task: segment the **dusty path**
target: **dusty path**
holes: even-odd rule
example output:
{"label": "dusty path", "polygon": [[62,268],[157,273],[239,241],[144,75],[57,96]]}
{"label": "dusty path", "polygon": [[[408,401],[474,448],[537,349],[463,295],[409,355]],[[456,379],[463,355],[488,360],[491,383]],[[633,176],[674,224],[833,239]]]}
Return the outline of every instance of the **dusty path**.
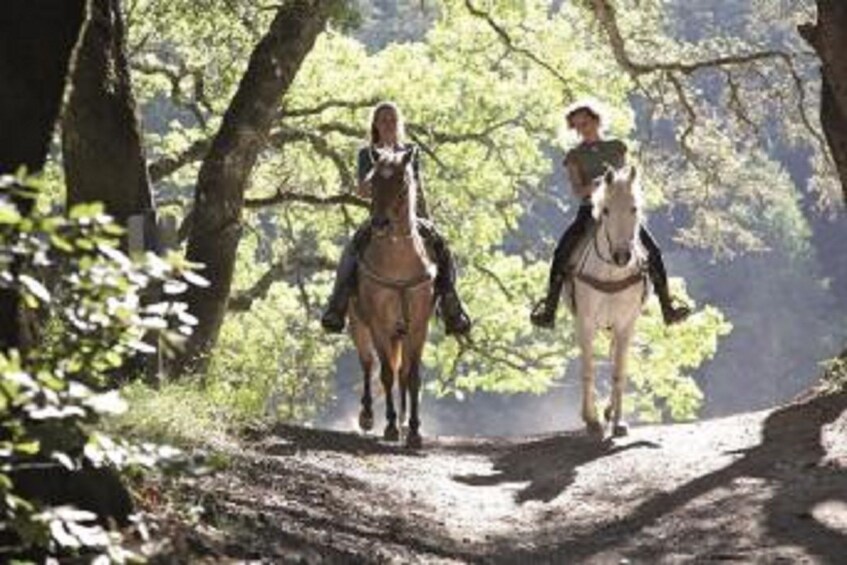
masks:
{"label": "dusty path", "polygon": [[205,523],[190,536],[193,549],[208,552],[208,560],[253,559],[263,562],[382,562],[601,563],[714,562],[847,563],[847,395],[811,399],[775,410],[692,424],[634,428],[628,438],[600,443],[578,432],[517,439],[428,438],[424,449],[416,453],[360,435],[283,426],[231,448],[233,463],[229,470],[185,487],[184,494],[206,507]]}

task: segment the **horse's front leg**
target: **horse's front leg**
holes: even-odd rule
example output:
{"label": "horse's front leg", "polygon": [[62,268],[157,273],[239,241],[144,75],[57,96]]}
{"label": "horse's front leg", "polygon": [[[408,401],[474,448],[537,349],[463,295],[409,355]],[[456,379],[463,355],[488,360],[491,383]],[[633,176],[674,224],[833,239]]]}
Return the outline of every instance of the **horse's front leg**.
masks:
{"label": "horse's front leg", "polygon": [[350,307],[350,325],[352,337],[357,350],[358,356],[363,373],[363,391],[359,416],[359,425],[361,430],[368,431],[372,429],[374,422],[372,403],[371,383],[374,366],[377,360],[373,342],[369,328],[356,316],[355,307]]}
{"label": "horse's front leg", "polygon": [[374,419],[373,415],[372,402],[371,382],[374,362],[373,354],[364,357],[360,357],[360,362],[363,372],[363,393],[361,401],[361,408],[359,416],[359,422],[360,428],[364,431],[370,431],[373,427]]}
{"label": "horse's front leg", "polygon": [[404,360],[398,375],[398,384],[400,399],[399,424],[401,431],[405,431],[407,427],[407,417],[408,413],[407,409],[409,386],[408,371],[405,367],[405,360],[406,352],[404,348],[403,354],[404,356]]}
{"label": "horse's front leg", "polygon": [[387,340],[388,342],[384,348],[380,347],[380,374],[385,396],[386,424],[383,437],[387,441],[397,441],[399,438],[399,430],[397,426],[397,416],[394,405],[393,388],[394,381],[398,373],[399,368],[400,346],[393,340]]}
{"label": "horse's front leg", "polygon": [[606,418],[612,423],[612,434],[616,437],[627,436],[628,428],[622,420],[622,399],[627,379],[627,368],[628,354],[634,329],[634,324],[630,324],[626,327],[615,331],[614,340],[612,380],[612,392],[609,406],[606,411]]}
{"label": "horse's front leg", "polygon": [[577,324],[577,337],[581,353],[581,366],[583,391],[582,402],[582,417],[588,432],[592,435],[603,435],[603,428],[597,415],[595,395],[593,341],[595,333],[595,329],[591,323],[578,317]]}
{"label": "horse's front leg", "polygon": [[406,438],[406,446],[415,449],[422,447],[422,439],[420,433],[419,402],[420,398],[420,357],[418,356],[411,361],[408,374],[409,384],[410,413],[409,424],[409,429]]}

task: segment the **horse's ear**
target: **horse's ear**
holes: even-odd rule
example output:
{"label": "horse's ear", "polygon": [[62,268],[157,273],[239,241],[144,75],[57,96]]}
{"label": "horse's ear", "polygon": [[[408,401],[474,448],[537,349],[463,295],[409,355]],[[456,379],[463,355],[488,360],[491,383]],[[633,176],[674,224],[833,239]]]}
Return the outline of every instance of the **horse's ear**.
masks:
{"label": "horse's ear", "polygon": [[604,176],[605,183],[608,185],[612,185],[615,179],[615,172],[612,168],[608,168]]}
{"label": "horse's ear", "polygon": [[637,169],[634,165],[630,167],[629,178],[629,185],[633,184],[636,180],[638,176],[638,171]]}

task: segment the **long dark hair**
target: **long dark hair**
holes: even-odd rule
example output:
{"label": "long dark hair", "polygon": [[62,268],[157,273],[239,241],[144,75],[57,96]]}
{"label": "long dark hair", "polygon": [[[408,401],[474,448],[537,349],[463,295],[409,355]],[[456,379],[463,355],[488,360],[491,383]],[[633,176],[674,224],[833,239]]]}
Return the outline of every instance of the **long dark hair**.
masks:
{"label": "long dark hair", "polygon": [[405,142],[405,127],[402,115],[396,103],[389,101],[382,101],[373,108],[370,118],[370,144],[375,145],[379,143],[379,132],[376,125],[376,121],[379,113],[385,110],[393,110],[397,119],[397,141],[400,145]]}

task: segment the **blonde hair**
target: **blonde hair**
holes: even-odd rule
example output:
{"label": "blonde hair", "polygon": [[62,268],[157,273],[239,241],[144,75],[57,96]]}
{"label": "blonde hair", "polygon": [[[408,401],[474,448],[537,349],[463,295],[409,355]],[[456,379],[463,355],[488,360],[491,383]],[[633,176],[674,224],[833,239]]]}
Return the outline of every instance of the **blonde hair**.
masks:
{"label": "blonde hair", "polygon": [[405,125],[403,117],[397,104],[391,101],[381,101],[372,109],[370,117],[369,143],[375,145],[379,143],[379,132],[376,123],[379,113],[386,110],[393,110],[397,119],[397,142],[402,144],[405,140]]}

